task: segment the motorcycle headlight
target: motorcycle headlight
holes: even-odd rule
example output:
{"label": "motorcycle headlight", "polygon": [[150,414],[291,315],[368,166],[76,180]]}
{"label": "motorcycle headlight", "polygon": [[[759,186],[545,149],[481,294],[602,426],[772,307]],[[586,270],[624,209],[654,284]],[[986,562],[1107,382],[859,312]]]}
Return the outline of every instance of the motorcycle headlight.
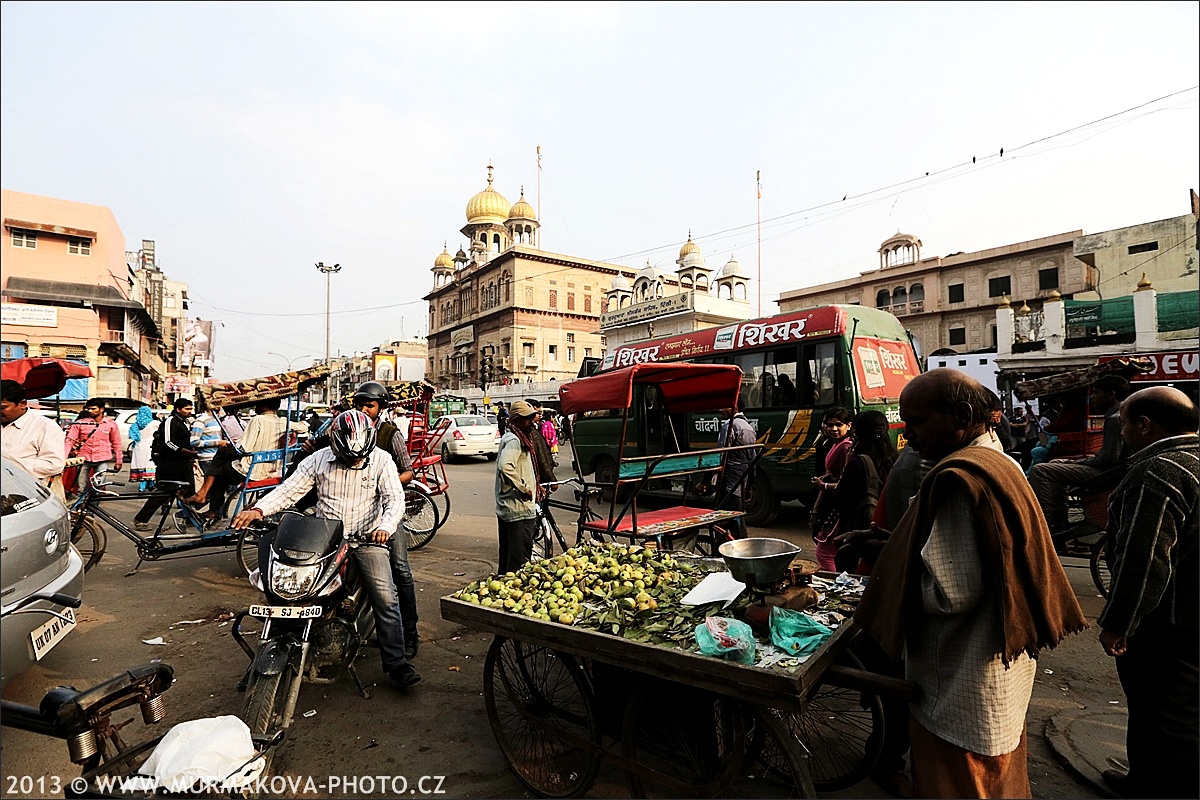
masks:
{"label": "motorcycle headlight", "polygon": [[317,581],[321,572],[321,565],[301,566],[293,566],[275,562],[270,571],[270,580],[271,592],[281,598],[292,600],[297,599],[311,592]]}

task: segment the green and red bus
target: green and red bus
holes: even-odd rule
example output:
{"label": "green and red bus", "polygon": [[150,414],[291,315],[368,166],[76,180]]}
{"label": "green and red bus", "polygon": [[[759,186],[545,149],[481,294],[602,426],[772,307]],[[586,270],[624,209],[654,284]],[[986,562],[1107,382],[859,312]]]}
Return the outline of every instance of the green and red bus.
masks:
{"label": "green and red bus", "polygon": [[[657,361],[736,364],[743,371],[741,395],[746,401],[746,416],[766,447],[747,497],[747,521],[754,526],[772,523],[783,501],[798,499],[810,505],[813,498],[811,478],[824,470],[815,458],[823,413],[828,406],[841,405],[853,412],[875,408],[889,417],[898,448],[904,445],[898,407],[900,391],[921,370],[910,336],[898,319],[886,311],[855,305],[827,305],[617,347],[605,355],[600,371]],[[667,421],[651,387],[635,394],[627,431],[626,454],[648,455],[715,446],[721,419],[717,413],[698,413]],[[592,412],[574,421],[571,437],[580,473],[605,483],[612,478],[623,410]]]}

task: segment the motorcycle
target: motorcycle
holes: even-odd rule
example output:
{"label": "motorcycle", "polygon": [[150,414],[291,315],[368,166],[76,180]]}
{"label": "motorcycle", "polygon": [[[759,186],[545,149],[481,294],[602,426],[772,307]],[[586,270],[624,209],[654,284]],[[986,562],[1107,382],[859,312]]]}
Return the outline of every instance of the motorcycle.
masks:
{"label": "motorcycle", "polygon": [[[349,673],[363,698],[371,697],[353,665],[361,646],[374,635],[375,619],[370,601],[360,580],[341,521],[324,519],[289,511],[281,513],[278,523],[258,523],[258,568],[250,576],[251,583],[264,592],[267,603],[253,605],[234,616],[232,636],[251,661],[237,688],[246,693],[243,718],[254,735],[290,728],[302,683],[330,684],[344,671]],[[257,650],[247,642],[247,628],[259,625]]]}

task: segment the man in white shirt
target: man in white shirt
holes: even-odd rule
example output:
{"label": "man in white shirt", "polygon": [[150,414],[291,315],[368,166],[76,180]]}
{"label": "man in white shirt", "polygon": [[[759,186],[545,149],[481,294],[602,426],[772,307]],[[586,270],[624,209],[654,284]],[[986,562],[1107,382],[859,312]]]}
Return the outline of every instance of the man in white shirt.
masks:
{"label": "man in white shirt", "polygon": [[331,427],[330,446],[321,449],[300,463],[295,472],[276,488],[257,501],[254,506],[237,514],[230,525],[235,529],[243,529],[258,520],[292,506],[315,487],[318,497],[314,515],[320,518],[341,520],[374,612],[383,669],[400,689],[420,682],[421,677],[406,658],[404,631],[399,606],[399,596],[393,576],[388,542],[399,528],[404,512],[404,495],[395,463],[389,455],[376,447],[377,432],[371,419],[361,411],[347,411],[337,417]]}
{"label": "man in white shirt", "polygon": [[0,422],[3,426],[0,447],[4,456],[18,463],[43,484],[49,485],[52,478],[61,474],[65,464],[65,433],[54,421],[38,413],[30,413],[24,389],[18,382],[4,379],[0,388]]}

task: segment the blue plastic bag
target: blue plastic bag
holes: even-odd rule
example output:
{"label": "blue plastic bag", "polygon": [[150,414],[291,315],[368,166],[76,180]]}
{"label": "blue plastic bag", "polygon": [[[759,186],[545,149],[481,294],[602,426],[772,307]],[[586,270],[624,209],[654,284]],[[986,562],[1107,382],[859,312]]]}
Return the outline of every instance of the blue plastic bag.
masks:
{"label": "blue plastic bag", "polygon": [[832,635],[832,630],[818,622],[805,613],[776,606],[770,610],[769,625],[772,643],[793,656],[810,655],[827,639]]}
{"label": "blue plastic bag", "polygon": [[695,628],[695,637],[702,653],[706,655],[718,657],[744,664],[754,664],[756,645],[752,629],[748,624],[735,619],[711,616]]}

